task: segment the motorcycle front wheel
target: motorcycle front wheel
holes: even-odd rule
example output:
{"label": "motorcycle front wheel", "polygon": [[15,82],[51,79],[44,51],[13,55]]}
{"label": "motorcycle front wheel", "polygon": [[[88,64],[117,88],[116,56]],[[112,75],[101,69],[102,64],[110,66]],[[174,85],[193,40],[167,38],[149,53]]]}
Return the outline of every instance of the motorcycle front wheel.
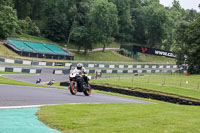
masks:
{"label": "motorcycle front wheel", "polygon": [[77,87],[76,89],[74,82],[71,82],[69,88],[72,95],[76,95],[77,91]]}
{"label": "motorcycle front wheel", "polygon": [[85,89],[83,93],[84,93],[85,96],[88,96],[92,93],[90,84],[89,87],[90,89]]}

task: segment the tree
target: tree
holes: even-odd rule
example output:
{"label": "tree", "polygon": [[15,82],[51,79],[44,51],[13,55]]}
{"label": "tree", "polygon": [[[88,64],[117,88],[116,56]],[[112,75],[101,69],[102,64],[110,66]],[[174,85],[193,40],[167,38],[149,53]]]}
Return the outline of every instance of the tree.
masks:
{"label": "tree", "polygon": [[[92,38],[90,33],[91,25],[89,25],[88,20],[88,19],[87,15],[89,10],[90,0],[82,0],[78,2],[77,1],[76,8],[76,12],[73,18],[74,18],[73,23],[71,25],[71,39],[73,43],[77,46],[78,46],[78,53],[79,53],[81,48],[84,48],[84,54],[86,54],[89,49],[92,50],[93,46]],[[69,38],[68,39],[69,41]]]}
{"label": "tree", "polygon": [[32,20],[28,17],[24,20],[20,20],[19,19],[18,24],[21,29],[21,32],[24,33],[31,35],[39,36],[40,34],[40,30]]}
{"label": "tree", "polygon": [[25,18],[30,16],[31,10],[31,5],[30,0],[14,0],[15,8],[16,10],[17,8],[17,14],[19,19],[25,19]]}
{"label": "tree", "polygon": [[129,42],[133,41],[133,35],[132,35],[134,31],[134,20],[130,17],[132,17],[131,14],[131,1],[129,0],[109,0],[112,2],[116,5],[118,13],[118,16],[119,20],[118,18],[119,31],[116,35],[115,37],[117,41]]}
{"label": "tree", "polygon": [[91,43],[92,44],[90,40],[90,36],[89,34],[88,27],[82,26],[77,26],[73,29],[72,33],[72,37],[73,41],[75,44],[76,45],[78,46],[78,53],[80,53],[81,46],[82,47],[83,47],[85,51],[83,52],[86,54],[88,49],[92,49]]}
{"label": "tree", "polygon": [[173,50],[176,55],[177,65],[179,65],[179,66],[186,63],[185,56],[188,55],[187,51],[188,47],[187,49],[186,38],[187,38],[186,34],[186,30],[188,27],[188,23],[186,22],[182,22],[176,30],[175,33],[176,33],[175,36],[175,42],[172,48],[173,48]]}
{"label": "tree", "polygon": [[192,9],[191,10],[187,9],[185,12],[185,18],[184,16],[185,21],[190,22],[195,20],[197,13],[197,11]]}
{"label": "tree", "polygon": [[187,61],[188,67],[189,65],[188,72],[189,72],[193,74],[200,74],[200,62],[199,64],[200,60],[200,13],[196,18],[196,20],[195,21],[190,23],[186,31],[186,33],[185,31],[187,37],[185,43],[186,41],[187,47],[187,57],[188,55]]}
{"label": "tree", "polygon": [[13,0],[0,0],[0,5],[1,7],[6,6],[14,7],[13,6]]}
{"label": "tree", "polygon": [[51,40],[58,42],[60,42],[66,40],[66,34],[68,27],[68,20],[67,22],[65,14],[59,14],[59,12],[56,12],[58,13],[54,13],[56,14],[51,16],[53,17],[48,18],[48,19],[45,29],[44,33],[46,37],[50,39]]}
{"label": "tree", "polygon": [[43,19],[39,22],[42,23],[41,28],[42,33],[48,38],[54,41],[63,41],[63,42],[67,40],[71,31],[72,31],[71,28],[73,24],[75,14],[76,10],[76,0],[69,0],[71,1],[65,0],[56,0],[58,1],[52,0],[44,0],[42,13],[40,14],[43,14]]}
{"label": "tree", "polygon": [[[72,20],[70,24],[70,28],[67,41],[67,43],[68,45],[71,38],[72,33],[78,31],[83,31],[80,29],[85,28],[83,29],[87,28],[86,14],[88,13],[89,7],[89,2],[91,1],[87,0],[79,0],[81,1],[77,1],[75,5],[72,9],[73,12],[71,14],[73,15]],[[80,48],[83,46],[78,46],[78,52],[79,51],[80,51],[79,47]],[[74,39],[73,41],[75,42],[79,40]],[[79,44],[81,43],[77,43],[80,45],[84,43]],[[73,31],[74,29],[75,27],[75,31]],[[82,30],[85,31],[87,30]]]}
{"label": "tree", "polygon": [[135,18],[136,18],[136,30],[134,35],[136,35],[136,41],[140,43],[145,43],[143,44],[149,47],[155,47],[160,48],[165,37],[166,31],[166,27],[168,26],[169,16],[168,18],[168,13],[164,7],[160,3],[159,5],[159,0],[150,0],[152,1],[147,0],[142,3],[142,7],[135,13],[136,17],[132,17]]}
{"label": "tree", "polygon": [[[0,34],[0,38],[4,39],[8,37],[13,33],[14,33],[16,29],[18,26],[17,21],[18,21],[17,17],[16,12],[12,7],[5,5],[0,5],[0,31],[1,31]],[[6,4],[8,4],[7,2]]]}
{"label": "tree", "polygon": [[90,9],[88,15],[88,22],[90,26],[89,28],[92,39],[94,44],[99,43],[103,44],[103,52],[105,49],[106,45],[110,43],[112,40],[112,36],[116,33],[118,32],[118,20],[117,9],[115,5],[111,2],[109,2],[106,0],[94,0],[91,4]]}

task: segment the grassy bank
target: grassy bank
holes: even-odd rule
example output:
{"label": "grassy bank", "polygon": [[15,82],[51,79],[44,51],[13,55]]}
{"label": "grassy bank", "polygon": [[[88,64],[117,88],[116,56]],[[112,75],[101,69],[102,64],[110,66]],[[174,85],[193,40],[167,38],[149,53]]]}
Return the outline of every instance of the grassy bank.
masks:
{"label": "grassy bank", "polygon": [[[122,56],[118,54],[114,51],[110,51],[102,52],[101,51],[97,52],[90,52],[85,55],[82,52],[79,54],[73,51],[75,54],[75,60],[81,60],[100,61],[111,61],[134,62],[148,62],[167,63],[175,63],[175,60],[170,58],[155,56],[151,55],[139,54],[138,59],[134,59]],[[44,42],[58,45],[62,47],[64,47],[66,46],[66,42],[61,43],[57,43],[50,40],[46,38],[42,37],[38,37],[22,34],[24,35],[14,35],[10,37],[29,41]],[[36,58],[22,57],[11,51],[5,47],[1,46],[0,48],[5,50],[0,52],[0,56],[6,57],[17,58],[21,58],[33,60],[38,60],[54,62],[60,62],[60,60],[52,60]],[[111,43],[111,44],[106,47],[111,48],[118,48],[120,47],[120,43],[114,42]],[[73,44],[70,44],[66,47],[69,49],[77,49],[77,46]],[[93,47],[95,48],[101,48],[104,46],[100,44],[98,44]],[[66,62],[64,61],[62,60],[62,62]]]}
{"label": "grassy bank", "polygon": [[107,61],[124,62],[145,62],[168,63],[175,63],[175,60],[173,59],[168,58],[164,57],[155,56],[151,55],[139,54],[138,59],[129,58],[121,55],[114,51],[108,50],[109,51],[101,52],[102,51],[94,52],[90,52],[85,55],[83,54],[85,53],[79,53],[81,54],[75,53],[75,60],[81,60],[88,61],[86,60],[93,61]]}
{"label": "grassy bank", "polygon": [[0,71],[0,75],[3,74],[25,74],[30,75],[34,75],[36,74],[29,73],[25,73],[13,72],[4,72]]}
{"label": "grassy bank", "polygon": [[94,133],[114,133],[119,132],[128,133],[132,132],[137,133],[170,133],[174,132],[181,133],[195,133],[200,132],[199,126],[200,122],[200,115],[199,111],[200,107],[188,106],[184,106],[169,104],[142,104],[135,103],[131,104],[94,104],[72,105],[67,105],[47,106],[41,107],[40,111],[36,113],[40,120],[49,126],[57,129],[65,133],[89,133],[87,132]]}
{"label": "grassy bank", "polygon": [[89,83],[100,85],[104,85],[128,89],[129,87],[139,91],[141,90],[136,88],[142,88],[152,90],[159,91],[167,93],[170,93],[183,96],[195,98],[199,98],[200,100],[200,75],[193,75],[189,76],[181,75],[160,75],[154,74],[152,75],[143,76],[133,77],[122,77],[101,79],[95,80],[93,80]]}
{"label": "grassy bank", "polygon": [[30,83],[19,81],[11,79],[9,79],[1,76],[4,74],[27,74],[27,75],[30,73],[22,73],[8,72],[0,72],[0,84],[15,85],[25,86],[38,87],[45,87],[43,86],[42,86]]}
{"label": "grassy bank", "polygon": [[33,84],[20,81],[10,79],[2,77],[0,77],[0,84],[16,85],[25,86],[40,87],[37,85]]}

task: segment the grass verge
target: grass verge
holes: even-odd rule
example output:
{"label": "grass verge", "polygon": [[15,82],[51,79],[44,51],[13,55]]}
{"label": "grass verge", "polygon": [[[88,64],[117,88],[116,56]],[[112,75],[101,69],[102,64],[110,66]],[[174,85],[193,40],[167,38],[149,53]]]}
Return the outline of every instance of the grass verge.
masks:
{"label": "grass verge", "polygon": [[78,133],[103,133],[114,133],[119,132],[128,133],[132,132],[137,133],[169,133],[173,132],[188,133],[195,133],[200,132],[199,126],[200,122],[200,115],[199,111],[200,107],[175,105],[166,103],[158,104],[142,104],[135,103],[131,104],[91,104],[69,105],[43,106],[37,113],[37,115],[42,122],[53,128],[55,128],[65,133],[73,132]]}
{"label": "grass verge", "polygon": [[[139,54],[138,60],[130,58],[118,54],[114,51],[107,51],[103,52],[99,51],[97,52],[90,52],[85,55],[83,53],[77,54],[79,53],[75,53],[75,60],[81,60],[100,61],[109,61],[134,62],[148,62],[167,63],[175,63],[175,60],[173,59],[168,58],[164,57],[148,55],[143,54]],[[5,49],[0,52],[0,56],[1,56],[9,58],[20,58],[32,60],[38,60],[52,62],[68,62],[70,61],[60,60],[42,59],[38,58],[22,57],[18,55],[14,52],[6,48],[5,46],[1,45],[0,48],[3,49]],[[10,38],[15,38],[29,41],[44,42],[58,45],[65,48],[66,44],[65,42],[61,43],[57,43],[43,37],[37,37],[24,34],[22,35],[14,35]],[[120,43],[114,42],[107,47],[112,48],[118,48],[120,47]],[[69,49],[77,49],[76,46],[77,45],[69,44],[70,45],[66,47]],[[101,48],[104,46],[100,44],[99,44],[94,47],[95,48]]]}
{"label": "grass verge", "polygon": [[85,55],[82,52],[78,54],[79,53],[75,53],[75,60],[81,60],[79,61],[83,60],[96,61],[107,61],[124,62],[145,62],[168,63],[175,63],[175,60],[173,59],[168,58],[164,57],[156,56],[151,55],[139,54],[139,56],[137,60],[135,59],[126,57],[121,55],[116,52],[111,50],[108,50],[104,52],[99,51],[95,52],[90,52]]}
{"label": "grass verge", "polygon": [[0,84],[4,84],[13,85],[28,86],[37,87],[43,87],[38,85],[33,84],[20,81],[10,79],[2,77],[0,77]]}
{"label": "grass verge", "polygon": [[30,75],[34,75],[36,74],[29,73],[25,73],[13,72],[1,72],[0,70],[0,74],[25,74]]}
{"label": "grass verge", "polygon": [[[158,91],[166,93],[169,93],[177,95],[200,99],[200,88],[197,89],[200,79],[200,75],[195,75],[187,77],[188,76],[182,75],[153,75],[151,76],[144,76],[132,77],[108,78],[104,79],[92,80],[90,83],[98,85],[103,85],[115,87],[120,88],[133,89],[139,91],[143,91],[141,88],[149,90]],[[180,88],[180,85],[180,81],[182,81],[182,84]],[[162,85],[164,81],[162,80],[166,80],[165,81],[164,85]],[[185,84],[185,81],[188,81],[186,82]],[[186,84],[187,82],[189,83],[187,84]]]}

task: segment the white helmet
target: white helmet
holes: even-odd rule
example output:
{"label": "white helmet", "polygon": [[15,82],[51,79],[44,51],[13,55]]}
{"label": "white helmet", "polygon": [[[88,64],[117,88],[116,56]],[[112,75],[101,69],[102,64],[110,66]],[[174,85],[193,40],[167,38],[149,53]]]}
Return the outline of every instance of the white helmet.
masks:
{"label": "white helmet", "polygon": [[80,63],[77,64],[77,69],[80,70],[82,69],[83,65]]}

